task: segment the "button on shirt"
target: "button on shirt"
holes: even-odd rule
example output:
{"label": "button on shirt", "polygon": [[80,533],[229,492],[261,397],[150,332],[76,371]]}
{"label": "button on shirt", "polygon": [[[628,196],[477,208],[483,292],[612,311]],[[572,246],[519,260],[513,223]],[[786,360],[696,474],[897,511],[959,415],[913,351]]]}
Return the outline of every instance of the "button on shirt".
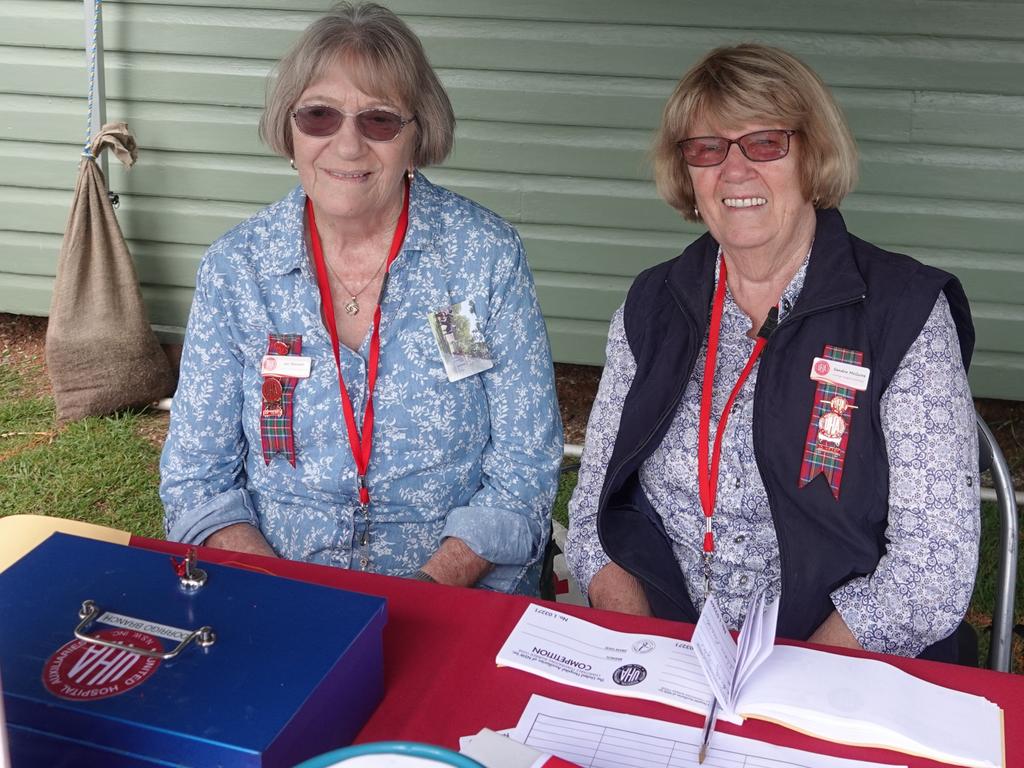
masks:
{"label": "button on shirt", "polygon": [[[902,361],[881,402],[881,413],[890,466],[888,549],[873,574],[852,580],[832,593],[833,603],[861,645],[870,650],[913,656],[954,630],[970,600],[976,566],[979,530],[977,482],[978,466],[973,403],[962,366],[955,327],[945,297],[941,294],[928,320]],[[770,509],[753,451],[753,402],[759,363],[740,391],[723,435],[719,484],[714,517],[715,549],[712,564],[712,589],[727,625],[736,630],[742,622],[747,599],[754,590],[764,588],[770,600],[778,596],[781,584],[778,544]],[[704,521],[697,484],[698,429],[706,338],[683,397],[662,443],[640,468],[641,487],[662,519],[694,605],[700,608],[705,598],[702,566]],[[596,535],[596,510],[623,405],[637,368],[624,331],[621,307],[612,318],[605,369],[589,422],[579,481],[570,504],[570,523],[565,556],[584,591],[597,571],[609,562]],[[727,290],[714,381],[710,435],[714,435],[726,401],[755,343],[746,335],[752,323]],[[806,275],[806,259],[780,300],[780,323],[795,305]]]}
{"label": "button on shirt", "polygon": [[[476,554],[497,565],[482,585],[507,592],[521,588],[528,567],[539,559],[546,542],[563,443],[549,348],[532,280],[519,237],[499,216],[416,175],[410,195],[409,228],[401,251],[393,265],[382,310],[379,378],[374,393],[375,425],[368,481],[372,499],[368,516],[360,511],[356,473],[344,420],[330,339],[320,318],[320,298],[304,239],[304,191],[300,188],[234,229],[212,246],[200,266],[168,436],[161,462],[161,494],[170,539],[199,544],[219,529],[241,521],[258,526],[278,555],[292,559],[398,575],[412,573],[432,556],[445,536],[461,538]],[[261,378],[258,370],[271,334],[302,334],[302,354],[312,359],[311,374],[295,386],[294,429],[298,465],[277,454],[267,465],[260,449]],[[483,373],[449,383],[427,319],[430,312],[471,300],[495,366]],[[357,414],[364,413],[370,332],[356,352],[341,344],[341,371]]]}

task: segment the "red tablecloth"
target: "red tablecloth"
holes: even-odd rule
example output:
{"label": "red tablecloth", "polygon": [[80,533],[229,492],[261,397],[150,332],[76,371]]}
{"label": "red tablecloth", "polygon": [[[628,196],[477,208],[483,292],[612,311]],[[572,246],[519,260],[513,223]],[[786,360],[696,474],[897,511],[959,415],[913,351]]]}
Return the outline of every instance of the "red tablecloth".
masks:
{"label": "red tablecloth", "polygon": [[[486,727],[500,729],[514,726],[532,693],[577,704],[700,727],[703,717],[665,705],[585,691],[494,664],[495,655],[531,600],[480,590],[460,589],[321,566],[200,548],[199,559],[239,566],[382,597],[388,600],[388,621],[384,634],[385,698],[357,737],[357,742],[404,739],[427,742],[457,749],[458,739]],[[1024,766],[1024,676],[890,656],[852,652],[857,655],[879,658],[930,682],[987,697],[1004,708],[1006,767]],[[777,744],[837,756],[923,767],[943,765],[889,751],[848,747],[814,739],[768,723],[749,720],[741,727],[719,721],[718,730]],[[690,639],[692,625],[631,616],[559,604],[558,609],[612,629]],[[131,545],[180,555],[183,545],[133,536]]]}

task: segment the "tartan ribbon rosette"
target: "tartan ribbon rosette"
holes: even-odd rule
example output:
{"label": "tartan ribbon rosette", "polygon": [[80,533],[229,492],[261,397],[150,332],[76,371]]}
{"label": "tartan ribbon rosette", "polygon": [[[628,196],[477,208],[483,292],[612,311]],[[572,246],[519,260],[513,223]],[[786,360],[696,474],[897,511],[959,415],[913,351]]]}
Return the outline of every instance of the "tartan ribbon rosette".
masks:
{"label": "tartan ribbon rosette", "polygon": [[[823,474],[828,482],[833,496],[838,501],[852,416],[855,409],[856,390],[830,382],[818,381],[806,437],[798,488],[804,488],[819,474]],[[822,357],[827,360],[833,360],[860,366],[863,360],[863,352],[826,345]]]}
{"label": "tartan ribbon rosette", "polygon": [[[268,466],[274,455],[284,453],[293,468],[296,464],[296,453],[293,426],[293,413],[294,391],[298,379],[293,377],[266,375],[263,379],[262,387],[261,428],[261,442],[264,461]],[[267,355],[301,355],[302,337],[297,334],[269,334]]]}

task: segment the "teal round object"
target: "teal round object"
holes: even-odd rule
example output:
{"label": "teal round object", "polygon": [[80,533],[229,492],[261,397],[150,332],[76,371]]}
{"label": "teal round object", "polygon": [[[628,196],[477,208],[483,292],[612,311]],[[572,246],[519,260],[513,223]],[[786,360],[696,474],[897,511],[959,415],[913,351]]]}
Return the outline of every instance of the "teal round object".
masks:
{"label": "teal round object", "polygon": [[335,750],[310,759],[299,764],[294,768],[330,768],[345,759],[374,755],[403,756],[432,760],[443,766],[451,766],[455,768],[485,768],[480,763],[470,758],[442,747],[428,744],[404,741],[385,741],[356,745]]}

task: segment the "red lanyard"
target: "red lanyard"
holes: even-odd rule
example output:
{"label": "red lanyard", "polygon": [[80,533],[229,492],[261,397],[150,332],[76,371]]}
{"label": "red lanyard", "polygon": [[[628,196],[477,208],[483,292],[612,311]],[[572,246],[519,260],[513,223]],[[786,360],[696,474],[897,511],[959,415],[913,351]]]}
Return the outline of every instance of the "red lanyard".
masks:
{"label": "red lanyard", "polygon": [[402,211],[397,224],[385,266],[382,288],[375,307],[367,376],[367,394],[362,429],[357,428],[354,411],[341,371],[339,339],[333,304],[322,247],[315,221],[315,217],[311,200],[307,196],[306,209],[311,241],[325,321],[330,335],[338,376],[339,386],[350,446],[357,470],[360,502],[365,508],[370,502],[369,490],[366,485],[366,476],[372,449],[372,437],[374,421],[373,396],[379,365],[381,304],[391,265],[400,250],[407,230],[410,186],[406,184]]}
{"label": "red lanyard", "polygon": [[721,444],[730,412],[741,389],[767,342],[768,335],[773,328],[771,315],[759,334],[749,358],[730,394],[719,421],[709,467],[709,437],[713,387],[721,320],[723,312],[727,281],[726,263],[723,256],[720,261],[719,279],[712,309],[703,379],[699,426],[698,463],[698,480],[701,504],[705,518],[705,531],[703,544],[704,558],[705,592],[710,588],[710,561],[714,548],[712,526],[718,481]]}

